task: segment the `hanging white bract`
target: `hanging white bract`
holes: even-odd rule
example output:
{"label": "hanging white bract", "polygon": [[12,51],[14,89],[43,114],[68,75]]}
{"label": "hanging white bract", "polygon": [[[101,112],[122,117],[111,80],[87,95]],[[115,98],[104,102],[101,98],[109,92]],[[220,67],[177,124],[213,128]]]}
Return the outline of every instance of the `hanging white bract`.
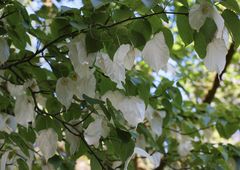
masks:
{"label": "hanging white bract", "polygon": [[135,127],[139,124],[137,123],[143,122],[145,115],[145,106],[144,101],[139,98],[140,97],[134,96],[128,97],[121,94],[121,93],[117,91],[111,92],[113,91],[108,91],[103,97],[104,100],[109,99],[114,107],[118,110],[119,110],[123,113],[123,117],[126,119],[130,126]]}
{"label": "hanging white bract", "polygon": [[95,120],[91,123],[88,126],[84,133],[84,137],[86,141],[89,145],[95,145],[93,146],[98,147],[100,138],[102,137],[106,138],[110,130],[105,119],[101,116],[97,116]]}
{"label": "hanging white bract", "polygon": [[224,69],[226,62],[226,56],[228,51],[225,45],[225,43],[223,39],[213,39],[213,41],[208,44],[207,49],[207,54],[205,58],[204,59],[204,63],[206,67],[207,67],[209,71],[215,71],[220,75]]}
{"label": "hanging white bract", "polygon": [[34,122],[35,118],[34,104],[33,99],[25,94],[24,94],[16,97],[16,100],[14,110],[15,115],[17,123],[22,124],[20,125],[27,126],[28,124],[28,122]]}
{"label": "hanging white bract", "polygon": [[140,148],[136,147],[135,146],[133,154],[127,159],[124,166],[124,170],[127,170],[128,169],[128,165],[131,160],[135,154],[140,155],[138,156],[144,157],[148,159],[149,159],[153,166],[153,169],[157,168],[157,166],[158,168],[161,162],[161,158],[164,156],[160,153],[158,152],[156,152],[152,155],[150,155],[144,150]]}
{"label": "hanging white bract", "polygon": [[147,42],[142,52],[143,57],[147,64],[157,72],[167,64],[170,54],[168,47],[166,44],[164,36],[162,32],[155,34],[154,37],[152,39]]}
{"label": "hanging white bract", "polygon": [[74,92],[74,84],[73,80],[67,77],[62,77],[57,80],[56,89],[56,95],[59,102],[66,107],[67,110],[70,107],[72,100]]}
{"label": "hanging white bract", "polygon": [[6,62],[8,59],[10,55],[9,46],[5,38],[0,37],[0,65]]}
{"label": "hanging white bract", "polygon": [[108,76],[112,81],[116,83],[118,88],[121,89],[123,89],[123,87],[122,83],[125,83],[125,69],[129,70],[133,67],[135,59],[136,56],[140,54],[139,50],[136,49],[132,47],[128,44],[122,44],[117,50],[114,55],[113,60],[111,60],[109,56],[105,53],[103,53],[99,52],[96,59],[96,66],[100,68],[106,76]]}
{"label": "hanging white bract", "polygon": [[47,160],[52,157],[55,153],[57,148],[58,135],[57,134],[53,129],[49,128],[50,129],[45,129],[40,131],[38,136],[37,137],[36,142],[36,146],[38,146],[43,154],[43,155],[45,158]]}

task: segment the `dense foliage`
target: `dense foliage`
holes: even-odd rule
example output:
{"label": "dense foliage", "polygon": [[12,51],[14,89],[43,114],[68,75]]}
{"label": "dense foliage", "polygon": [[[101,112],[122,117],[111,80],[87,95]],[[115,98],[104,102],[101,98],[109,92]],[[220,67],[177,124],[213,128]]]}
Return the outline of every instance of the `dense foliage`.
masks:
{"label": "dense foliage", "polygon": [[0,139],[1,170],[10,169],[32,170],[47,169],[74,169],[77,158],[86,161],[93,170],[106,169],[165,169],[240,169],[240,149],[238,143],[232,136],[239,128],[240,112],[240,84],[238,47],[240,43],[240,8],[237,0],[112,0],[83,0],[81,9],[55,5],[61,1],[36,1],[39,9],[28,12],[32,2],[9,0],[1,0],[0,5]]}

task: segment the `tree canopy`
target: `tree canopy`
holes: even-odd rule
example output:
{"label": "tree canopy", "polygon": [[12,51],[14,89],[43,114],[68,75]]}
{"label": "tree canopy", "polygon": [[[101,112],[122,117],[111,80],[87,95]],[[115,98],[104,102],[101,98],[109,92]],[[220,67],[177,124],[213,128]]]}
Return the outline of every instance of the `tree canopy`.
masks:
{"label": "tree canopy", "polygon": [[[240,23],[239,17],[240,11],[238,0],[82,0],[80,8],[61,5],[61,0],[30,1],[26,0],[1,0],[0,5],[0,142],[1,170],[15,169],[28,170],[68,170],[76,168],[76,161],[82,161],[93,170],[133,170],[137,169],[176,170],[195,169],[224,170],[240,169],[239,127],[240,113],[240,69],[239,65]],[[69,5],[76,1],[68,1]]]}

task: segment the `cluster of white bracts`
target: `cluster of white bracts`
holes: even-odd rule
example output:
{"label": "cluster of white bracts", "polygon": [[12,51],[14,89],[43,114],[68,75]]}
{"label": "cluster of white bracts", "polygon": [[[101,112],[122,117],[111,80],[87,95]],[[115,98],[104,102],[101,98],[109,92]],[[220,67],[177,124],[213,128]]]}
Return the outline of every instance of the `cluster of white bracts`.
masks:
{"label": "cluster of white bracts", "polygon": [[[112,60],[106,53],[102,52],[87,54],[86,48],[85,35],[81,34],[73,39],[68,45],[69,51],[69,57],[76,73],[75,78],[63,77],[57,80],[56,91],[57,99],[68,109],[72,102],[73,95],[78,96],[81,100],[83,93],[91,97],[95,97],[95,91],[96,81],[94,75],[94,66],[98,67],[108,77],[117,84],[117,88],[122,89],[125,82],[125,76],[126,70],[131,70],[134,65],[135,57],[142,55],[147,64],[157,72],[167,64],[169,57],[169,50],[165,42],[164,34],[160,32],[153,37],[152,39],[148,41],[142,52],[128,44],[124,44],[119,47],[115,53]],[[137,96],[125,96],[117,91],[108,91],[101,99],[105,101],[109,99],[114,107],[122,112],[125,119],[130,127],[136,127],[139,123],[144,121],[145,117],[145,103]],[[90,145],[98,146],[100,138],[108,135],[110,129],[107,125],[107,121],[101,110],[97,110],[98,114],[94,114],[94,119],[85,130],[84,135],[86,142]],[[161,123],[164,117],[159,114],[155,114],[153,108],[151,114],[148,110],[147,116],[152,128],[152,132],[159,136],[162,134],[162,126],[157,127],[156,124]],[[129,162],[134,154],[139,154],[150,159],[153,164],[157,166],[156,160],[160,161],[159,153],[152,156],[149,155],[143,150],[136,148],[132,156],[126,161]],[[69,141],[71,153],[74,153],[78,147],[77,143],[72,141],[76,137],[66,132],[66,140]],[[155,155],[159,157],[158,159],[154,159]],[[125,167],[127,167],[127,162]]]}
{"label": "cluster of white bracts", "polygon": [[196,30],[197,30],[198,32],[205,22],[206,18],[209,17],[213,19],[217,27],[217,31],[212,41],[208,44],[206,57],[204,59],[204,63],[206,67],[207,67],[209,71],[216,71],[219,76],[222,72],[226,64],[226,56],[229,46],[229,41],[228,32],[224,25],[224,20],[215,7],[211,6],[213,5],[206,1],[201,1],[200,4],[196,4],[190,9],[189,16],[189,22],[191,27]]}

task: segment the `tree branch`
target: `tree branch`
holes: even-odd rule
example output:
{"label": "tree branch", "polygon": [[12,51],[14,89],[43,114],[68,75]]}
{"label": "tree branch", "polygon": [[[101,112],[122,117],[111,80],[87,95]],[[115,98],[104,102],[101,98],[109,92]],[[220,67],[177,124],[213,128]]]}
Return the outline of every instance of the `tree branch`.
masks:
{"label": "tree branch", "polygon": [[217,90],[220,86],[220,82],[219,78],[221,79],[223,74],[225,73],[228,67],[231,62],[232,59],[235,52],[234,45],[234,43],[232,43],[228,51],[226,58],[226,64],[224,69],[221,74],[221,75],[218,76],[218,74],[215,75],[215,78],[211,89],[209,89],[207,94],[203,100],[203,103],[208,103],[210,104],[214,98]]}

